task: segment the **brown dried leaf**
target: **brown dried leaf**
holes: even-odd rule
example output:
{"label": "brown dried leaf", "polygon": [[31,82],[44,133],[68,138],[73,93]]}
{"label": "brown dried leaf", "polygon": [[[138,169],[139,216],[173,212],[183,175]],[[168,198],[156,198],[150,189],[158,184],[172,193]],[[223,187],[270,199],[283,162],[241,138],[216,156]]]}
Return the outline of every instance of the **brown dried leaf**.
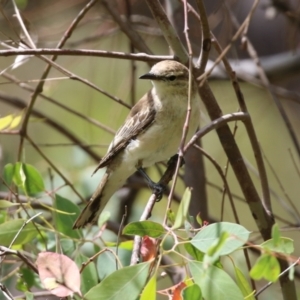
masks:
{"label": "brown dried leaf", "polygon": [[156,239],[148,236],[144,236],[142,242],[140,253],[141,255],[143,263],[144,262],[151,260],[154,258],[155,258],[157,250],[156,243]]}
{"label": "brown dried leaf", "polygon": [[173,294],[172,300],[182,300],[181,291],[187,286],[185,282],[180,282],[175,288]]}

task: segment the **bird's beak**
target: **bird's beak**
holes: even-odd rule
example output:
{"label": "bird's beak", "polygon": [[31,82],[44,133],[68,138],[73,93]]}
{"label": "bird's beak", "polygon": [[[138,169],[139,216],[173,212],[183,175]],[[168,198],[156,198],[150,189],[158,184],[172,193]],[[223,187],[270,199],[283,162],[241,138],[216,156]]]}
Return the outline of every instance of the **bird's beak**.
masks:
{"label": "bird's beak", "polygon": [[139,79],[146,79],[153,80],[157,80],[159,79],[158,76],[152,73],[147,73],[139,77]]}

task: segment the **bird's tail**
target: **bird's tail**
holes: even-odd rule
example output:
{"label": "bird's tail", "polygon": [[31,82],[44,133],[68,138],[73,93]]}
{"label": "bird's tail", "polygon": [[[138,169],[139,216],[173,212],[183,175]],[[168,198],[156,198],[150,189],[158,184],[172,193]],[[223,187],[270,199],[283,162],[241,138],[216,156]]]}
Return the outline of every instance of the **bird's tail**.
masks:
{"label": "bird's tail", "polygon": [[117,170],[112,171],[108,168],[105,173],[92,197],[75,222],[72,229],[77,229],[85,226],[90,223],[92,224],[96,222],[107,203],[113,194],[124,184],[126,180],[131,174],[124,174],[124,172]]}

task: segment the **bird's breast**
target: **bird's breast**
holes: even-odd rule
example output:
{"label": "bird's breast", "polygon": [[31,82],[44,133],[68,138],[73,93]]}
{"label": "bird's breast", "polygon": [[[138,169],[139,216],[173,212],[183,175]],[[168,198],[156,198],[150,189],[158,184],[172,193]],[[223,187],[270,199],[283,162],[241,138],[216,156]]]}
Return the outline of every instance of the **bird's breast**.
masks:
{"label": "bird's breast", "polygon": [[[136,164],[140,160],[145,168],[157,162],[163,161],[168,159],[172,156],[177,153],[182,136],[183,128],[186,118],[186,103],[180,107],[176,101],[172,101],[170,104],[157,110],[154,122],[142,133],[137,136],[136,139],[131,140],[124,152],[124,159],[129,160]],[[187,138],[188,141],[194,133],[199,123],[199,109],[195,107],[193,108],[189,125],[189,132]]]}

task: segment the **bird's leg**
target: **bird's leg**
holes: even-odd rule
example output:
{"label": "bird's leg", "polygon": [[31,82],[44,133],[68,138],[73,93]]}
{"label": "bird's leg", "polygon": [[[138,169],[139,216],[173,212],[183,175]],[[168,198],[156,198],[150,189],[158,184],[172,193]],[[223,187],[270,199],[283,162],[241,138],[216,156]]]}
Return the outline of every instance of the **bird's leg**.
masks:
{"label": "bird's leg", "polygon": [[[169,166],[175,164],[176,166],[179,156],[180,155],[176,154],[174,155],[168,160],[167,165]],[[185,163],[183,156],[181,162],[181,163],[179,167],[182,167]]]}
{"label": "bird's leg", "polygon": [[138,172],[142,175],[147,182],[152,191],[157,197],[157,201],[160,201],[163,195],[164,189],[165,191],[165,187],[164,185],[160,183],[156,183],[153,181],[151,179],[142,167],[137,167]]}

